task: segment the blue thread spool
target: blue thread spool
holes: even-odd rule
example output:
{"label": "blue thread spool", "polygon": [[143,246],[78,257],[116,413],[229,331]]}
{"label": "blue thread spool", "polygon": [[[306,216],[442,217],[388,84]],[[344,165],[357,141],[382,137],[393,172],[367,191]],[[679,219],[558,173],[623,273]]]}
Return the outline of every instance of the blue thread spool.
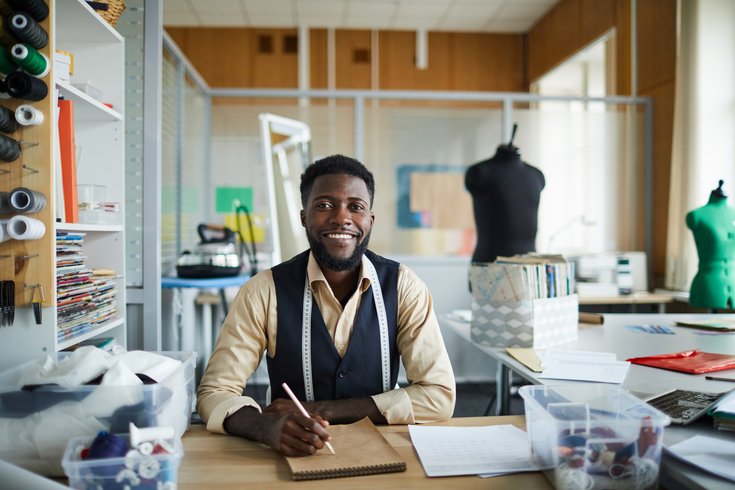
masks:
{"label": "blue thread spool", "polygon": [[[95,438],[89,448],[87,460],[118,458],[124,458],[129,448],[128,442],[120,437],[105,431],[100,431]],[[120,470],[124,468],[124,464],[112,464],[101,466],[94,466],[91,471],[97,477],[106,479],[113,478],[117,475]]]}
{"label": "blue thread spool", "polygon": [[120,457],[124,457],[129,448],[127,441],[117,436],[106,431],[100,431],[95,438],[90,446],[87,459],[102,459]]}

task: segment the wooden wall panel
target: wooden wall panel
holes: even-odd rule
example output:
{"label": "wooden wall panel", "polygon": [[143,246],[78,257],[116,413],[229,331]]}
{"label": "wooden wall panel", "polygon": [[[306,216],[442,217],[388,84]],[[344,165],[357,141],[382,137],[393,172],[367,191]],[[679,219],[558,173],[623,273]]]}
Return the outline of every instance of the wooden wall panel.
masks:
{"label": "wooden wall panel", "polygon": [[327,45],[327,29],[310,29],[309,34],[309,44],[310,50],[309,54],[310,68],[310,87],[313,89],[326,89],[328,86],[328,68]]}
{"label": "wooden wall panel", "polygon": [[638,0],[638,22],[639,28],[637,32],[638,56],[638,87],[642,90],[668,83],[675,78],[676,50],[676,15],[675,2],[671,0]]}
{"label": "wooden wall panel", "polygon": [[528,35],[528,72],[529,80],[532,82],[590,43],[616,25],[618,6],[619,0],[563,0],[535,25]]}
{"label": "wooden wall panel", "polygon": [[524,38],[520,35],[509,35],[474,33],[457,33],[435,32],[429,33],[428,50],[429,60],[427,69],[421,71],[415,67],[415,33],[405,31],[380,31],[380,62],[379,83],[382,90],[450,90],[473,91],[527,91],[525,71]]}
{"label": "wooden wall panel", "polygon": [[373,55],[371,48],[371,30],[336,30],[335,35],[335,61],[336,89],[371,89],[371,60]]}
{"label": "wooden wall panel", "polygon": [[630,20],[631,16],[631,6],[629,0],[618,0],[616,7],[615,45],[616,55],[616,93],[613,95],[631,95],[631,24]]}
{"label": "wooden wall panel", "polygon": [[581,47],[579,40],[579,30],[581,24],[579,6],[579,0],[562,0],[557,6],[536,24],[528,34],[528,72],[530,83],[535,80],[565,59]]}
{"label": "wooden wall panel", "polygon": [[[176,28],[170,27],[166,30],[211,87],[216,88],[226,87],[255,88],[298,88],[298,62],[296,53],[284,53],[285,36],[297,36],[297,30],[291,29],[202,28]],[[262,53],[259,49],[260,36],[270,38],[272,45],[272,53]]]}
{"label": "wooden wall panel", "polygon": [[382,90],[446,90],[450,83],[449,40],[446,33],[428,33],[428,68],[424,70],[417,69],[415,65],[416,41],[415,33],[411,31],[380,31],[379,36],[379,85]]}
{"label": "wooden wall panel", "polygon": [[616,0],[596,0],[592,2],[582,0],[579,2],[580,16],[579,34],[578,43],[586,44],[601,36],[611,29],[617,22],[616,14],[617,8],[617,4]]}

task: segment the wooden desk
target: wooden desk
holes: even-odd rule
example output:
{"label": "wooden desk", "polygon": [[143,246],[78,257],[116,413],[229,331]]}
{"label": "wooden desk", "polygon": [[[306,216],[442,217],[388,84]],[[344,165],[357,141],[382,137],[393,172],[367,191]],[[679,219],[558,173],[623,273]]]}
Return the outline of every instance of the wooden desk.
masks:
{"label": "wooden desk", "polygon": [[[285,459],[273,450],[261,444],[236,437],[209,433],[203,425],[193,425],[182,439],[185,453],[179,469],[177,489],[181,490],[263,488],[297,488],[301,489],[346,488],[354,489],[397,488],[451,488],[455,487],[493,489],[549,489],[554,488],[541,472],[522,473],[492,478],[473,476],[431,478],[427,477],[413,448],[406,425],[378,426],[381,432],[407,463],[406,472],[343,478],[328,480],[294,481]],[[456,426],[475,426],[513,424],[525,430],[525,420],[523,416],[508,416],[504,417],[477,417],[457,418],[431,425]]]}
{"label": "wooden desk", "polygon": [[[647,355],[677,352],[695,348],[705,351],[725,354],[735,352],[735,335],[706,335],[694,329],[676,326],[675,321],[699,319],[708,315],[698,314],[648,314],[644,315],[610,314],[605,316],[604,324],[580,328],[577,340],[554,346],[558,349],[589,351],[614,352],[618,360]],[[677,388],[696,391],[715,392],[725,392],[733,389],[732,383],[706,380],[705,375],[693,375],[639,365],[631,365],[621,387],[636,395],[650,395]],[[497,360],[498,364],[496,395],[497,399],[496,414],[508,414],[510,395],[510,376],[511,372],[534,384],[576,383],[576,381],[564,381],[538,378],[539,373],[534,372],[508,354],[505,348],[482,346],[471,341],[470,324],[447,319],[446,315],[439,315],[440,321],[485,353]],[[735,489],[735,483],[716,477],[677,461],[663,454],[660,484],[666,488],[719,489]],[[703,419],[687,426],[671,425],[664,430],[664,444],[671,445],[698,434],[731,441],[735,438],[732,432],[715,430],[710,420]],[[675,331],[675,335],[657,335],[632,332],[625,325],[650,324],[668,325]],[[735,369],[716,373],[731,378],[735,373]],[[733,318],[733,315],[717,315],[721,318]]]}
{"label": "wooden desk", "polygon": [[638,292],[626,295],[599,297],[591,297],[579,296],[579,306],[597,306],[620,305],[629,305],[634,313],[637,305],[658,305],[658,313],[665,313],[666,305],[675,302],[675,298],[673,295],[661,293]]}

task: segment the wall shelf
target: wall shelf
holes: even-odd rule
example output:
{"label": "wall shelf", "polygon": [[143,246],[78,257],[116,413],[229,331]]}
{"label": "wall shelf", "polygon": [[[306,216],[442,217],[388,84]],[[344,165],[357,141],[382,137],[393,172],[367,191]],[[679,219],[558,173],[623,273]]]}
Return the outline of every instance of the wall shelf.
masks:
{"label": "wall shelf", "polygon": [[[5,191],[21,186],[43,193],[47,202],[45,209],[30,216],[44,222],[46,234],[39,240],[12,240],[0,244],[0,255],[12,256],[0,264],[1,280],[14,280],[16,292],[16,312],[14,325],[0,329],[0,370],[40,355],[69,348],[82,341],[104,334],[117,337],[119,344],[126,347],[125,224],[64,223],[65,215],[57,205],[63,199],[60,194],[63,178],[57,159],[59,140],[56,118],[58,96],[73,102],[77,185],[90,184],[103,187],[105,191],[102,201],[120,203],[120,217],[124,217],[125,193],[125,137],[124,118],[125,82],[125,40],[118,32],[92,10],[84,0],[47,0],[50,16],[39,24],[49,33],[49,44],[40,51],[50,60],[57,49],[73,54],[73,72],[70,80],[58,80],[53,67],[44,80],[48,87],[48,96],[42,100],[2,99],[0,103],[13,111],[19,104],[30,104],[45,114],[44,122],[36,126],[23,126],[9,136],[19,141],[34,141],[39,145],[22,149],[20,158],[1,167],[11,170],[0,181],[0,190]],[[84,238],[78,262],[88,269],[109,269],[116,275],[105,282],[92,284],[86,274],[67,278],[66,288],[78,280],[80,287],[96,294],[93,299],[85,298],[81,301],[67,289],[64,300],[80,307],[74,314],[67,306],[63,322],[57,302],[56,232],[82,233]],[[25,286],[40,283],[44,294],[41,322],[37,324],[31,306],[34,289]],[[100,102],[72,84],[89,84],[103,92]],[[70,338],[58,340],[59,325],[81,330]],[[97,315],[111,315],[103,324],[84,326]],[[114,285],[115,299],[110,304],[109,295]],[[69,263],[67,267],[74,271],[77,263]],[[19,262],[19,257],[33,257]]]}

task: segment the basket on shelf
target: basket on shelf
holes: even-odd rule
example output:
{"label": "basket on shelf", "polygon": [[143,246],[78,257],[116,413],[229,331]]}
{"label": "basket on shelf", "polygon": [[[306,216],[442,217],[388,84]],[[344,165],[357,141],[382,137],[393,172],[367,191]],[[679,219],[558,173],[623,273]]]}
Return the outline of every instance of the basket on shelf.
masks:
{"label": "basket on shelf", "polygon": [[[112,26],[115,26],[124,10],[127,8],[124,0],[98,0],[94,3],[99,3],[108,5],[107,10],[95,10],[100,16]],[[90,5],[94,8],[93,4]]]}

